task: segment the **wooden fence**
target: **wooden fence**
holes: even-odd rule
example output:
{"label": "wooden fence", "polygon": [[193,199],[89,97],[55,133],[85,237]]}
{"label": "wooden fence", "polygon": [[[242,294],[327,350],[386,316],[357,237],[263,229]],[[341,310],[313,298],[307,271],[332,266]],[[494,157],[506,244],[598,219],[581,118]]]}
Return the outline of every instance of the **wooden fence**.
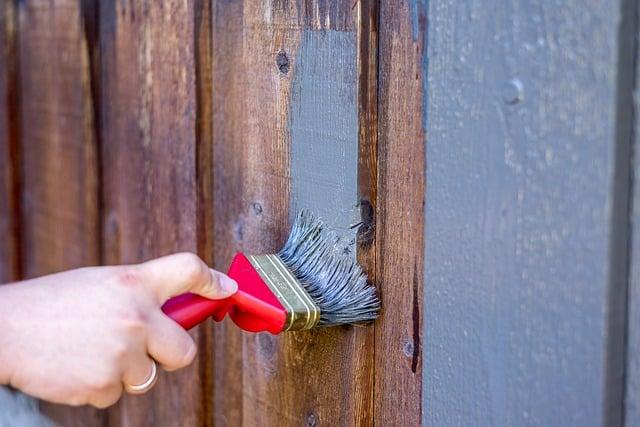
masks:
{"label": "wooden fence", "polygon": [[[401,418],[413,425],[420,423],[421,387],[422,228],[424,185],[422,106],[422,40],[413,33],[425,29],[424,10],[413,25],[408,5],[399,2],[380,11],[375,1],[145,1],[39,0],[2,3],[0,74],[0,190],[0,234],[0,278],[6,281],[86,265],[130,263],[181,250],[195,251],[213,266],[224,270],[237,250],[260,253],[278,249],[286,236],[293,210],[313,206],[345,232],[345,250],[355,250],[384,297],[385,314],[375,327],[347,327],[279,336],[242,334],[230,323],[201,325],[194,333],[201,352],[192,367],[162,377],[152,392],[142,397],[128,396],[108,412],[43,405],[52,418],[68,425],[128,424],[133,425],[290,425],[385,424]],[[363,211],[362,223],[352,232],[349,223]],[[307,166],[320,165],[307,174]]]}
{"label": "wooden fence", "polygon": [[201,352],[192,367],[162,377],[151,393],[141,397],[127,396],[107,411],[42,404],[43,411],[64,425],[326,425],[640,425],[640,184],[638,145],[638,2],[634,0],[386,0],[27,0],[2,2],[0,21],[0,282],[86,265],[130,263],[180,250],[194,251],[214,267],[224,271],[236,251],[273,252],[283,243],[294,211],[307,206],[335,226],[345,251],[355,253],[382,297],[383,314],[374,325],[275,335],[242,333],[229,323],[203,325],[193,332]]}

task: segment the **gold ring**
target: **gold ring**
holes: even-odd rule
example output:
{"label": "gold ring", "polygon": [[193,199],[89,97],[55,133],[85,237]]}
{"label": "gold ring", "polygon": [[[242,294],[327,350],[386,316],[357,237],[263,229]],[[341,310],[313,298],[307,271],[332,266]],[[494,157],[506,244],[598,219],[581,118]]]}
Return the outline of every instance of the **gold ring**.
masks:
{"label": "gold ring", "polygon": [[156,382],[158,377],[158,373],[157,366],[156,362],[152,360],[152,370],[150,375],[148,379],[144,383],[137,385],[132,385],[124,384],[125,390],[130,394],[141,394],[145,393],[154,386]]}

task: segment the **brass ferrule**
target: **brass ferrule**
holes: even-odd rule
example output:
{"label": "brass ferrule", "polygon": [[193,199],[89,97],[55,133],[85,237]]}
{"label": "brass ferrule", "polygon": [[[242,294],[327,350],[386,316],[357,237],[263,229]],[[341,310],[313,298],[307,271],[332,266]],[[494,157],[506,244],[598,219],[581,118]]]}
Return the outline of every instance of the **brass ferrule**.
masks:
{"label": "brass ferrule", "polygon": [[304,330],[313,328],[318,323],[320,316],[320,310],[311,297],[291,272],[277,255],[249,255],[247,258],[267,285],[287,311],[287,316],[284,331]]}

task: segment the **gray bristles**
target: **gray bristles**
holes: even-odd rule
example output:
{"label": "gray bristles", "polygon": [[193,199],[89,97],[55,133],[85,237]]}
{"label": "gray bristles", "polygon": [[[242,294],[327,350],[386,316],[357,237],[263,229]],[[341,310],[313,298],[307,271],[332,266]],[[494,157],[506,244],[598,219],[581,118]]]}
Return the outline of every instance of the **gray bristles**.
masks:
{"label": "gray bristles", "polygon": [[303,210],[298,214],[287,242],[278,255],[287,266],[291,270],[319,307],[321,312],[319,326],[326,326],[371,321],[377,317],[380,307],[380,303],[374,287],[370,286],[362,269],[352,257],[340,253],[333,248],[331,232],[327,231],[323,222],[313,216],[310,212]]}

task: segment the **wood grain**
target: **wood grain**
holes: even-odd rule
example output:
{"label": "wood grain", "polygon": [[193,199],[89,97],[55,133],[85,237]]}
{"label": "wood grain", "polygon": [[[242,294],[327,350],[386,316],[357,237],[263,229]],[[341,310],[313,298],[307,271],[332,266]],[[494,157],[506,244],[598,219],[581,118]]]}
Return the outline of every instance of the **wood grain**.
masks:
{"label": "wood grain", "polygon": [[[213,103],[212,94],[212,23],[211,2],[207,0],[196,0],[194,4],[194,24],[196,99],[196,169],[197,195],[197,252],[208,265],[213,265],[214,261],[213,249],[214,245],[213,223],[215,212],[213,205],[213,172],[215,166],[213,160],[213,120],[212,109]],[[214,322],[206,322],[199,326],[200,331],[198,345],[200,354],[207,355],[200,358],[199,373],[202,384],[200,397],[202,415],[200,421],[202,426],[213,426],[213,407],[214,367],[213,346]]]}
{"label": "wood grain", "polygon": [[[356,33],[356,11],[351,2],[328,1],[252,3],[215,1],[213,8],[213,37],[214,161],[218,167],[214,175],[214,206],[218,209],[214,220],[216,268],[226,268],[236,250],[254,253],[274,252],[281,246],[288,232],[290,185],[289,164],[291,139],[290,128],[292,84],[299,66],[299,48],[305,31]],[[351,327],[309,332],[294,333],[276,337],[265,334],[239,334],[232,325],[217,325],[216,330],[214,410],[216,424],[224,425],[334,425],[367,424],[370,419],[371,388],[361,387],[360,378],[369,378],[373,351],[365,333]],[[355,79],[340,83],[356,88]],[[317,66],[333,66],[330,61]],[[326,111],[330,113],[331,105],[325,105]],[[353,56],[354,68],[358,58]]]}
{"label": "wood grain", "polygon": [[[21,131],[23,227],[23,260],[25,277],[32,277],[81,266],[99,264],[100,234],[98,220],[97,155],[88,53],[80,1],[68,0],[54,3],[46,1],[22,2],[18,4],[20,24],[19,30]],[[55,421],[65,425],[101,425],[103,418],[102,413],[91,408],[70,408],[42,403],[43,410]]]}
{"label": "wood grain", "polygon": [[4,2],[0,7],[0,234],[2,238],[0,242],[0,283],[4,283],[18,279],[20,275],[19,230],[20,226],[19,197],[19,185],[18,130],[17,91],[16,12],[13,2]]}
{"label": "wood grain", "polygon": [[[245,162],[245,151],[249,145],[244,143],[244,123],[246,119],[244,101],[246,93],[243,58],[244,53],[243,38],[243,2],[214,0],[212,4],[212,31],[211,35],[212,61],[212,129],[213,159],[217,166],[213,173],[212,208],[214,212],[213,223],[213,267],[222,271],[226,270],[235,252],[241,248],[245,225],[238,218],[244,207],[244,175],[246,170],[253,166]],[[243,350],[241,333],[230,321],[214,325],[213,360],[213,418],[215,426],[241,426],[243,418],[243,381],[242,358]]]}
{"label": "wood grain", "polygon": [[379,425],[420,425],[421,419],[423,289],[423,241],[425,186],[425,172],[424,89],[423,57],[425,53],[424,36],[426,29],[426,10],[414,1],[380,2],[378,124],[378,162],[379,174],[377,220],[377,250],[376,279],[384,311],[375,326],[375,395],[374,424]]}
{"label": "wood grain", "polygon": [[[194,2],[113,1],[100,3],[101,113],[102,167],[103,173],[105,258],[107,263],[132,263],[178,251],[197,251],[196,119],[194,19]],[[126,396],[110,414],[110,424],[115,425],[197,425],[202,423],[205,411],[201,400],[204,385],[199,365],[210,356],[201,351],[193,365],[170,375],[161,374],[158,383],[151,392],[143,396]],[[195,339],[200,340],[197,328],[193,333]]]}

